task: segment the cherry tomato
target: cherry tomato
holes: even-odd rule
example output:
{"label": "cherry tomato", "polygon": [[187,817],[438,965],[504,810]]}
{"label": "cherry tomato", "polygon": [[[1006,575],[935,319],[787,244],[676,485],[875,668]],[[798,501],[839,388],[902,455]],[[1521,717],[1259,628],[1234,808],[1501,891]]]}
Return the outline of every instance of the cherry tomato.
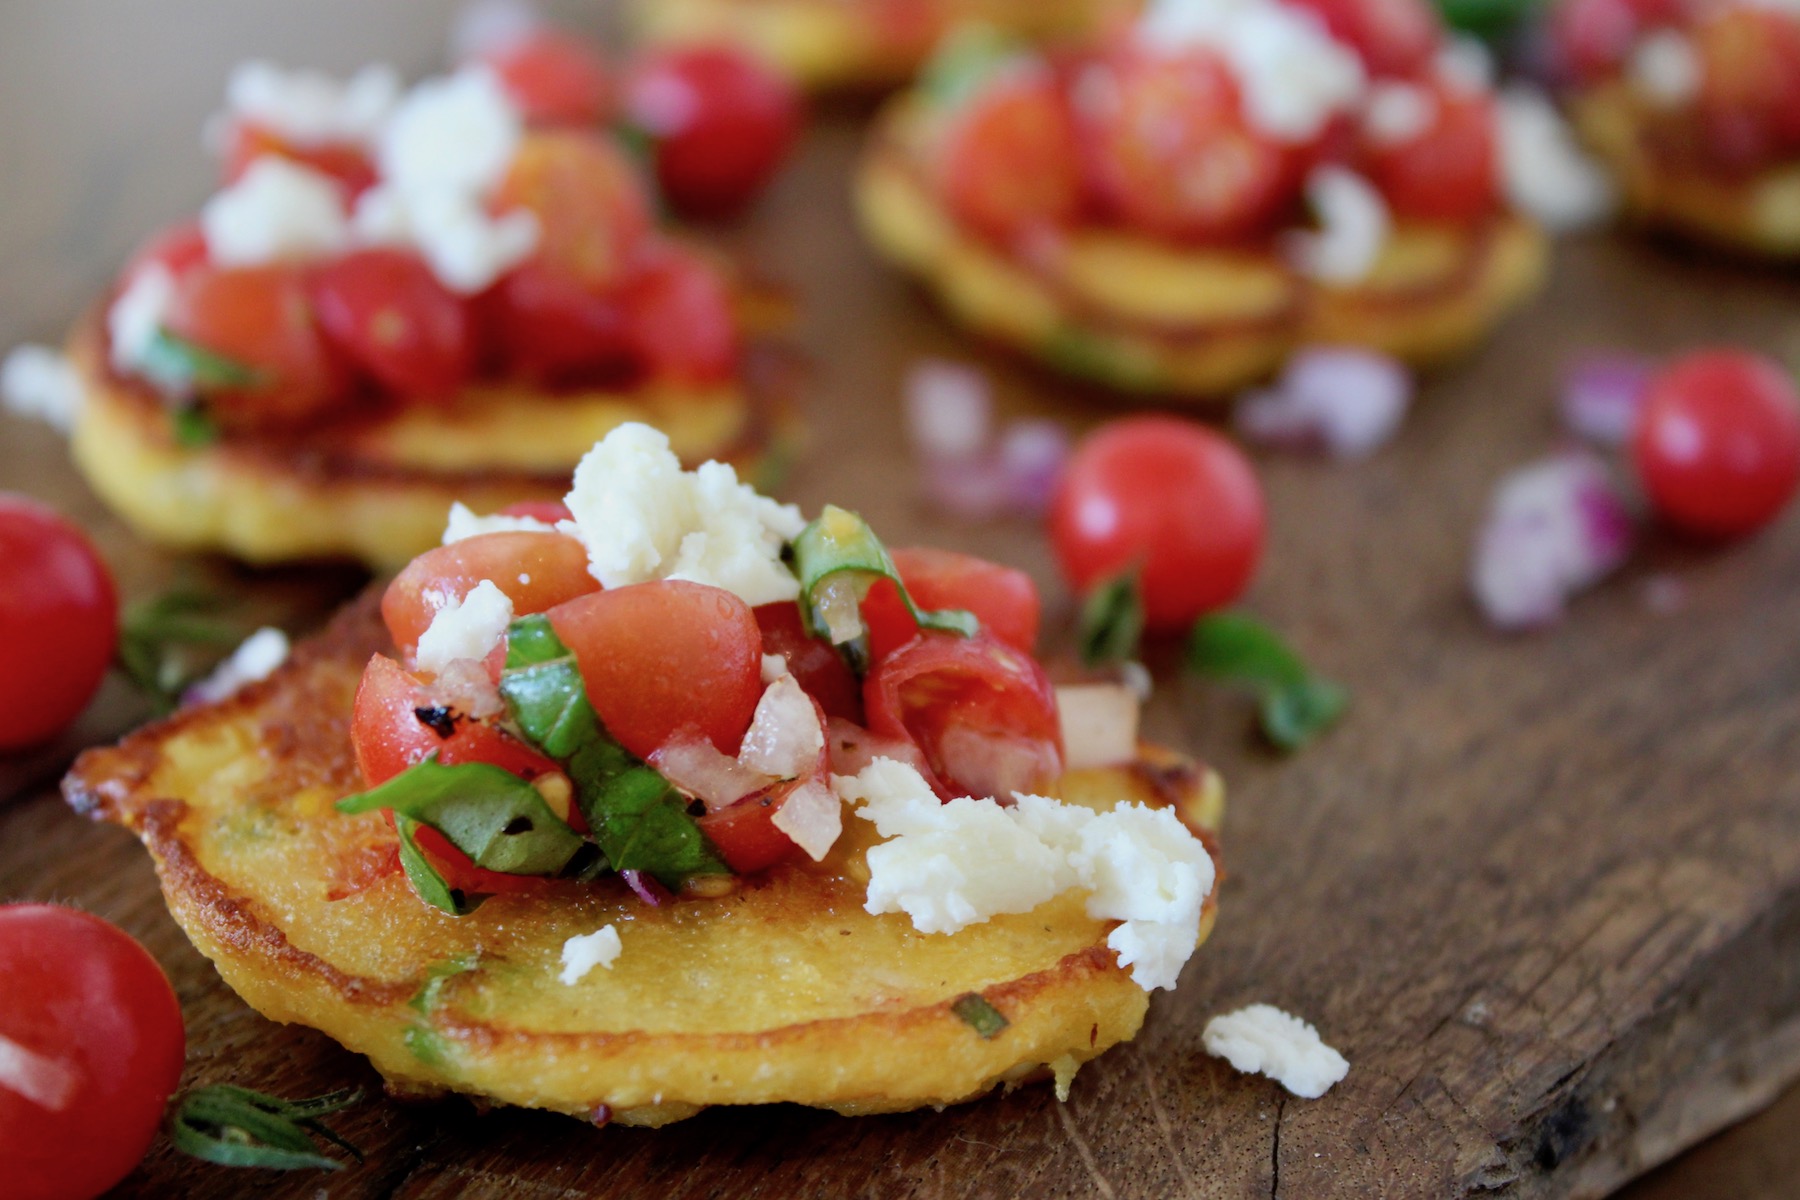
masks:
{"label": "cherry tomato", "polygon": [[[554,881],[547,877],[504,873],[480,867],[438,830],[422,824],[413,831],[414,842],[450,888],[467,895],[522,894],[539,894],[553,889]],[[392,810],[384,810],[392,822]]]}
{"label": "cherry tomato", "polygon": [[1364,169],[1396,215],[1428,221],[1465,222],[1492,212],[1499,196],[1496,106],[1491,95],[1467,93],[1448,86],[1420,84],[1433,95],[1433,121],[1413,137],[1397,143],[1364,143]]}
{"label": "cherry tomato", "polygon": [[627,80],[625,104],[629,120],[653,139],[658,186],[671,208],[686,216],[723,217],[742,211],[756,197],[791,153],[800,127],[801,105],[796,88],[783,76],[733,45],[686,45],[647,51]]}
{"label": "cherry tomato", "polygon": [[203,231],[198,220],[189,220],[171,226],[159,232],[138,249],[122,274],[122,278],[128,281],[149,265],[160,265],[178,280],[187,272],[208,262],[209,252]]}
{"label": "cherry tomato", "polygon": [[525,208],[537,218],[542,233],[534,261],[554,272],[596,290],[618,284],[630,273],[641,243],[652,224],[650,205],[637,170],[613,138],[593,130],[557,129],[532,132],[524,138],[494,199],[495,211]]}
{"label": "cherry tomato", "polygon": [[0,1079],[0,1161],[5,1163],[5,1191],[10,1200],[81,1200],[101,1194],[127,1175],[147,1151],[182,1072],[186,1042],[180,1006],[165,974],[148,952],[122,930],[90,914],[54,905],[14,904],[0,909]]}
{"label": "cherry tomato", "polygon": [[1122,572],[1137,569],[1148,629],[1178,632],[1204,613],[1231,603],[1246,590],[1264,549],[1265,517],[1262,490],[1250,462],[1231,441],[1200,425],[1168,416],[1126,418],[1101,427],[1079,445],[1052,503],[1049,532],[1063,573],[1078,594]]}
{"label": "cherry tomato", "polygon": [[[933,548],[895,548],[890,554],[916,605],[923,609],[963,609],[974,613],[986,633],[1029,654],[1034,650],[1040,618],[1040,602],[1036,585],[1026,573],[970,555]],[[878,661],[919,634],[919,627],[901,601],[897,587],[883,579],[871,587],[861,609],[868,630],[872,658]]]}
{"label": "cherry tomato", "polygon": [[507,275],[483,299],[484,318],[509,374],[543,386],[602,386],[634,380],[641,372],[633,326],[620,296],[596,290],[578,279],[536,263],[527,263]]}
{"label": "cherry tomato", "polygon": [[761,695],[761,635],[751,608],[730,592],[693,582],[657,581],[597,592],[549,609],[550,624],[575,655],[593,708],[608,731],[630,752],[644,759],[684,729],[695,729],[723,753],[736,755]]}
{"label": "cherry tomato", "polygon": [[1683,0],[1567,0],[1550,8],[1551,41],[1562,62],[1577,79],[1586,83],[1600,80],[1619,70],[1640,35],[1650,28],[1676,19]]}
{"label": "cherry tomato", "polygon": [[1800,396],[1792,379],[1774,364],[1759,356],[1731,349],[1712,349],[1691,354],[1666,368],[1650,385],[1633,444],[1634,459],[1646,492],[1659,514],[1673,526],[1706,539],[1745,536],[1770,522],[1791,499],[1800,480]]}
{"label": "cherry tomato", "polygon": [[117,604],[114,583],[102,559],[84,533],[48,507],[23,496],[0,493],[0,620],[0,753],[49,739],[76,719],[98,688],[113,655],[117,639]]}
{"label": "cherry tomato", "polygon": [[872,670],[863,683],[870,730],[881,736],[908,738],[919,747],[936,777],[933,783],[944,796],[1008,797],[1015,791],[1040,791],[1062,773],[1062,743],[1054,690],[1040,665],[1030,655],[982,633],[967,639],[954,634],[929,632],[894,652]]}
{"label": "cherry tomato", "polygon": [[771,792],[747,798],[722,810],[698,817],[696,823],[735,874],[746,875],[766,869],[791,856],[799,848],[772,821],[784,796],[781,792]]}
{"label": "cherry tomato", "polygon": [[837,649],[824,640],[810,636],[805,630],[798,605],[791,601],[758,606],[753,612],[762,634],[762,654],[784,656],[791,672],[806,692],[820,705],[826,714],[861,724],[863,720],[861,685]]}
{"label": "cherry tomato", "polygon": [[739,357],[738,325],[727,285],[714,269],[695,255],[671,246],[658,253],[626,290],[624,305],[630,316],[631,339],[644,368],[656,377],[691,383],[719,382],[735,376]]}
{"label": "cherry tomato", "polygon": [[469,380],[474,368],[474,329],[468,304],[443,286],[419,256],[397,249],[373,248],[344,255],[318,268],[312,280],[312,298],[319,325],[336,346],[385,388],[407,399],[450,399]]}
{"label": "cherry tomato", "polygon": [[163,323],[167,331],[257,374],[257,382],[246,387],[200,387],[210,400],[209,413],[222,425],[236,429],[304,423],[336,408],[348,397],[344,373],[314,321],[304,273],[300,267],[285,263],[241,268],[196,267],[181,280]]}
{"label": "cherry tomato", "polygon": [[1160,237],[1205,241],[1233,241],[1260,233],[1298,199],[1302,173],[1295,155],[1250,127],[1243,117],[1235,76],[1217,54],[1201,49],[1156,53],[1121,50],[1085,68],[1098,74],[1078,83],[1098,99],[1082,109],[1082,132],[1096,190],[1109,209],[1127,223]]}
{"label": "cherry tomato", "polygon": [[428,550],[411,561],[390,583],[382,598],[382,616],[397,647],[409,655],[437,613],[451,602],[460,602],[480,581],[489,580],[513,601],[515,617],[539,613],[600,588],[588,569],[587,551],[579,541],[561,533],[522,531],[481,534]]}
{"label": "cherry tomato", "polygon": [[1369,73],[1378,76],[1411,76],[1419,73],[1433,60],[1443,30],[1436,11],[1427,0],[1285,0],[1315,13],[1334,37],[1357,51]]}
{"label": "cherry tomato", "polygon": [[527,780],[558,769],[557,764],[493,724],[457,715],[447,735],[418,717],[418,710],[435,706],[427,686],[389,657],[377,654],[367,664],[353,705],[352,742],[366,786],[374,788],[435,752],[443,765],[477,762],[499,766]]}
{"label": "cherry tomato", "polygon": [[501,84],[529,123],[536,125],[590,125],[605,121],[612,107],[613,87],[606,61],[599,47],[588,39],[562,31],[543,29],[505,42],[482,54],[480,59],[495,73]]}
{"label": "cherry tomato", "polygon": [[1701,63],[1702,82],[1699,103],[1707,149],[1715,162],[1749,171],[1790,156],[1800,145],[1800,20],[1791,14],[1741,4],[1707,14],[1692,29],[1693,44]]}
{"label": "cherry tomato", "polygon": [[1066,224],[1079,215],[1083,194],[1080,154],[1072,117],[1053,76],[1046,70],[1024,69],[1006,72],[986,84],[952,119],[943,136],[937,168],[946,203],[958,218],[994,236],[1009,237],[1034,228]]}
{"label": "cherry tomato", "polygon": [[223,172],[225,184],[235,183],[256,159],[267,156],[279,157],[310,168],[334,179],[343,187],[347,199],[353,199],[377,182],[378,172],[368,153],[362,146],[351,143],[327,143],[316,145],[302,145],[289,141],[276,132],[250,122],[237,120],[227,130]]}

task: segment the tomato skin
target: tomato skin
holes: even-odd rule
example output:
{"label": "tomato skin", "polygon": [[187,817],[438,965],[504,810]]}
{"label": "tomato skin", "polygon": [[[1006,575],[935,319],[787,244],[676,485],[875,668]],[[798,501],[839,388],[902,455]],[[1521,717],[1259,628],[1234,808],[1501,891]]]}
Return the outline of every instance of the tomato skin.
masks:
{"label": "tomato skin", "polygon": [[1006,797],[1014,791],[1038,791],[1055,780],[1062,772],[1062,742],[1054,690],[1041,666],[1030,655],[981,633],[972,638],[930,631],[887,656],[863,681],[870,730],[881,736],[906,738],[918,745],[934,773],[933,786],[947,798],[964,795]]}
{"label": "tomato skin", "polygon": [[475,366],[474,326],[469,304],[445,288],[418,255],[395,249],[371,248],[343,255],[319,267],[312,277],[312,300],[319,325],[340,350],[388,390],[407,400],[448,400],[469,381]]}
{"label": "tomato skin", "polygon": [[685,216],[728,217],[741,212],[756,198],[793,150],[801,122],[801,101],[790,80],[729,43],[689,45],[648,51],[627,78],[625,105],[629,119],[654,140],[656,177],[662,194],[675,211]]}
{"label": "tomato skin", "polygon": [[1054,77],[1047,71],[1027,69],[1007,72],[987,83],[950,121],[940,145],[937,172],[946,203],[959,219],[992,236],[1009,238],[1034,229],[1071,223],[1081,212],[1084,187],[1074,122]]}
{"label": "tomato skin", "polygon": [[515,502],[505,506],[499,511],[502,516],[529,518],[552,524],[573,519],[573,514],[566,504],[560,501],[536,501],[528,500]]}
{"label": "tomato skin", "polygon": [[[891,557],[912,598],[921,609],[963,609],[974,613],[986,633],[1029,654],[1034,651],[1040,620],[1041,604],[1035,582],[1025,572],[970,555],[929,547],[892,548]],[[883,579],[872,586],[861,609],[869,633],[871,656],[877,662],[919,634],[920,628],[901,602],[897,587]]]}
{"label": "tomato skin", "polygon": [[1678,529],[1702,539],[1727,539],[1748,535],[1772,521],[1791,499],[1800,480],[1800,396],[1792,379],[1775,364],[1759,356],[1731,349],[1713,349],[1692,354],[1668,366],[1650,385],[1633,442],[1633,456],[1645,490],[1660,516]]}
{"label": "tomato skin", "polygon": [[627,286],[624,305],[629,315],[631,341],[643,368],[655,377],[689,383],[714,383],[735,377],[741,347],[729,288],[712,267],[691,253],[668,246]]}
{"label": "tomato skin", "polygon": [[181,279],[163,323],[169,332],[262,375],[257,387],[209,393],[209,413],[227,428],[254,428],[301,424],[331,412],[349,396],[344,373],[315,323],[304,270],[295,264],[279,263],[253,267],[195,267]]}
{"label": "tomato skin", "polygon": [[0,492],[0,612],[0,753],[38,743],[60,732],[79,716],[99,687],[117,644],[117,597],[111,574],[91,542],[78,528],[50,508],[25,496]]}
{"label": "tomato skin", "polygon": [[773,824],[772,818],[779,809],[781,797],[773,792],[745,799],[722,810],[699,817],[695,821],[734,873],[741,876],[764,870],[793,855],[798,849],[795,843]]}
{"label": "tomato skin", "polygon": [[186,1043],[180,1005],[165,973],[146,950],[122,930],[88,913],[53,905],[17,904],[0,908],[0,1037],[73,1073],[74,1085],[60,1109],[42,1105],[9,1088],[0,1074],[0,1160],[6,1164],[5,1192],[13,1200],[80,1200],[101,1194],[132,1171],[155,1138],[166,1104],[181,1079]]}
{"label": "tomato skin", "polygon": [[785,657],[790,672],[827,715],[844,719],[860,725],[863,721],[862,686],[837,649],[824,640],[810,636],[805,630],[798,604],[790,601],[759,606],[753,610],[762,638],[761,653]]}
{"label": "tomato skin", "polygon": [[1492,95],[1471,94],[1438,84],[1429,86],[1434,96],[1435,118],[1429,126],[1411,138],[1396,144],[1364,144],[1364,170],[1397,216],[1427,221],[1467,222],[1491,213],[1498,202],[1499,187],[1496,108]]}
{"label": "tomato skin", "polygon": [[391,581],[382,598],[382,617],[397,647],[409,655],[438,611],[453,601],[460,602],[480,581],[489,580],[513,601],[515,617],[544,612],[571,599],[599,590],[600,585],[588,571],[587,552],[579,541],[561,533],[528,531],[479,534],[425,552],[414,559]]}
{"label": "tomato skin", "polygon": [[600,384],[629,381],[641,373],[631,322],[619,297],[595,290],[577,279],[536,263],[527,263],[504,277],[482,300],[486,321],[508,374],[545,386]]}
{"label": "tomato skin", "polygon": [[592,705],[607,730],[631,753],[645,759],[683,729],[695,729],[723,753],[735,756],[761,697],[761,634],[751,609],[739,597],[722,589],[685,581],[656,581],[595,592],[548,610],[551,626],[576,657]]}
{"label": "tomato skin", "polygon": [[233,122],[227,132],[223,169],[224,182],[228,185],[236,182],[258,158],[269,156],[279,157],[315,170],[337,181],[343,188],[347,199],[353,200],[378,181],[378,172],[366,149],[351,143],[328,143],[315,146],[299,146],[267,128],[240,119]]}
{"label": "tomato skin", "polygon": [[415,710],[432,705],[430,694],[422,682],[390,658],[377,654],[367,664],[355,698],[352,719],[352,743],[366,787],[375,788],[435,752],[443,765],[478,762],[499,766],[527,780],[560,769],[556,763],[492,724],[463,718],[456,720],[452,734],[446,739],[418,718]]}
{"label": "tomato skin", "polygon": [[1202,425],[1172,417],[1150,416],[1123,419],[1101,427],[1079,445],[1052,502],[1049,522],[1053,546],[1064,575],[1078,595],[1126,570],[1137,569],[1148,629],[1161,632],[1181,631],[1200,615],[1233,602],[1247,589],[1261,557],[1265,535],[1265,509],[1261,487],[1251,463],[1232,442]]}
{"label": "tomato skin", "polygon": [[506,41],[481,55],[481,61],[495,72],[504,90],[520,109],[528,123],[535,125],[588,125],[603,122],[612,111],[614,87],[605,58],[596,44],[575,34],[542,28],[520,38]]}
{"label": "tomato skin", "polygon": [[652,226],[650,203],[636,168],[614,139],[595,131],[561,128],[531,132],[524,138],[492,202],[496,212],[522,208],[532,213],[540,223],[541,238],[533,261],[592,290],[620,284],[631,272],[642,242]]}
{"label": "tomato skin", "polygon": [[1425,0],[1284,0],[1316,14],[1333,37],[1355,49],[1370,73],[1379,77],[1401,77],[1417,75],[1430,64],[1438,48],[1442,27],[1435,8]]}

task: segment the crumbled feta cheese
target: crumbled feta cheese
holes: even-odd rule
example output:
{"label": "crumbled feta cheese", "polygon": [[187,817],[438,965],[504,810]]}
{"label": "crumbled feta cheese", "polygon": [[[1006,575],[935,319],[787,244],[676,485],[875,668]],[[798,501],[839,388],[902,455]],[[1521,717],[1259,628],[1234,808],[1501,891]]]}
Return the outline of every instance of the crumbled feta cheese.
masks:
{"label": "crumbled feta cheese", "polygon": [[609,924],[591,934],[573,936],[565,941],[561,956],[562,969],[559,976],[560,983],[569,986],[576,984],[596,966],[610,969],[622,950],[621,939],[614,925]]}
{"label": "crumbled feta cheese", "polygon": [[208,676],[188,689],[185,698],[191,702],[212,703],[228,698],[252,683],[265,679],[285,662],[290,652],[290,643],[284,632],[274,627],[263,627],[250,635]]}
{"label": "crumbled feta cheese", "polygon": [[820,779],[814,778],[805,782],[791,792],[772,816],[771,823],[799,846],[815,861],[821,861],[842,832],[842,803],[836,793]]}
{"label": "crumbled feta cheese", "polygon": [[1342,1054],[1324,1043],[1314,1026],[1273,1006],[1260,1003],[1210,1019],[1203,1032],[1203,1042],[1208,1054],[1225,1058],[1236,1071],[1264,1074],[1301,1098],[1316,1099],[1345,1077],[1350,1066]]}
{"label": "crumbled feta cheese", "polygon": [[[478,515],[459,501],[452,503],[441,544],[447,545],[478,535],[502,532],[555,532],[555,526],[531,517],[509,516],[500,514]],[[528,581],[521,575],[521,582]]]}
{"label": "crumbled feta cheese", "polygon": [[402,88],[399,72],[387,64],[369,64],[345,82],[313,70],[288,70],[260,59],[239,64],[229,77],[226,94],[229,116],[246,120],[293,145],[302,147],[339,143],[371,144],[399,100]]}
{"label": "crumbled feta cheese", "polygon": [[1230,64],[1240,84],[1246,117],[1260,131],[1283,142],[1304,143],[1316,137],[1334,115],[1350,107],[1362,94],[1367,78],[1356,52],[1334,40],[1313,12],[1269,0],[1155,0],[1137,26],[1137,42],[1151,51],[1198,45],[1215,49]]}
{"label": "crumbled feta cheese", "polygon": [[71,432],[83,401],[83,389],[80,378],[64,354],[45,346],[28,344],[15,347],[0,366],[0,406],[17,415],[43,421],[65,435]]}
{"label": "crumbled feta cheese", "polygon": [[1635,89],[1654,104],[1664,108],[1680,108],[1698,97],[1703,79],[1703,65],[1691,41],[1679,31],[1664,29],[1650,33],[1633,49],[1628,66],[1628,75]]}
{"label": "crumbled feta cheese", "polygon": [[787,658],[783,655],[776,655],[764,654],[761,659],[761,679],[765,686],[771,684],[790,673]]}
{"label": "crumbled feta cheese", "polygon": [[213,196],[203,207],[200,219],[211,261],[223,267],[251,266],[289,258],[301,258],[335,253],[347,243],[349,228],[339,187],[328,175],[279,157],[265,156],[254,161],[236,182]]}
{"label": "crumbled feta cheese", "polygon": [[1555,232],[1589,227],[1610,217],[1617,201],[1617,192],[1609,176],[1581,150],[1567,125],[1542,91],[1528,85],[1511,85],[1499,94],[1498,127],[1502,175],[1510,203]]}
{"label": "crumbled feta cheese", "polygon": [[1131,966],[1134,981],[1146,990],[1175,987],[1180,969],[1197,945],[1202,908],[1215,880],[1212,859],[1170,810],[1129,804],[1102,813],[1039,796],[1017,795],[1013,807],[966,797],[942,803],[915,768],[880,756],[855,776],[833,776],[833,788],[888,840],[867,851],[870,878],[865,906],[870,913],[905,912],[922,933],[952,933],[1001,913],[1026,912],[1074,886],[1088,891],[1086,910],[1091,917],[1122,922],[1107,939],[1121,966]]}
{"label": "crumbled feta cheese", "polygon": [[1497,74],[1495,61],[1492,53],[1485,44],[1475,37],[1461,34],[1454,34],[1447,39],[1437,55],[1434,64],[1438,78],[1448,86],[1466,93],[1484,93],[1492,90]]}
{"label": "crumbled feta cheese", "polygon": [[416,249],[447,289],[469,296],[480,292],[535,251],[542,235],[537,216],[521,208],[497,216],[489,213],[477,195],[448,189],[409,191],[386,183],[369,189],[359,198],[350,224],[357,240],[364,244],[402,246]]}
{"label": "crumbled feta cheese", "polygon": [[558,526],[581,539],[588,549],[591,573],[607,588],[660,579],[688,580],[726,589],[753,606],[798,598],[799,583],[781,558],[782,547],[806,526],[797,507],[777,504],[739,481],[732,466],[711,461],[690,472],[683,470],[663,433],[643,424],[627,423],[615,428],[581,460],[566,500],[575,520]]}
{"label": "crumbled feta cheese", "polygon": [[1437,121],[1439,105],[1435,93],[1414,83],[1384,80],[1374,84],[1362,116],[1363,129],[1372,143],[1378,146],[1397,146],[1411,141],[1428,131]]}
{"label": "crumbled feta cheese", "polygon": [[439,673],[456,659],[482,660],[501,642],[513,617],[512,600],[490,580],[482,580],[459,601],[452,600],[437,612],[418,642],[415,660],[418,669]]}
{"label": "crumbled feta cheese", "polygon": [[1366,278],[1387,242],[1392,224],[1388,206],[1378,190],[1361,176],[1343,166],[1327,165],[1313,169],[1306,182],[1305,195],[1318,217],[1320,228],[1315,231],[1292,231],[1285,236],[1284,245],[1295,268],[1309,277],[1334,284],[1354,284]]}
{"label": "crumbled feta cheese", "polygon": [[468,67],[448,76],[425,80],[414,87],[400,103],[378,138],[378,162],[384,182],[410,196],[448,193],[482,198],[500,183],[511,163],[524,130],[522,117],[493,73],[484,67]]}
{"label": "crumbled feta cheese", "polygon": [[151,263],[135,271],[108,311],[109,358],[115,369],[125,373],[133,372],[140,366],[175,296],[176,282],[174,275],[161,263]]}

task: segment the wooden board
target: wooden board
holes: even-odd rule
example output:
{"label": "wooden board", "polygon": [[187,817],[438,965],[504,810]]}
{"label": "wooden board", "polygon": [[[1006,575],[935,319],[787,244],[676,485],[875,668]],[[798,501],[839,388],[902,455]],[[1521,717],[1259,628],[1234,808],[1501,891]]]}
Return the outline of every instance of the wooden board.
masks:
{"label": "wooden board", "polygon": [[[438,1104],[367,1103],[340,1123],[370,1160],[328,1184],[335,1196],[1328,1196],[1598,1196],[1765,1102],[1800,1071],[1800,545],[1800,514],[1752,544],[1715,554],[1654,540],[1633,567],[1544,636],[1500,639],[1482,628],[1463,594],[1469,541],[1494,478],[1557,443],[1552,391],[1559,367],[1585,345],[1660,351],[1725,337],[1791,356],[1800,349],[1800,284],[1625,240],[1594,238],[1564,246],[1549,293],[1472,360],[1433,380],[1399,442],[1358,467],[1267,459],[1273,551],[1249,603],[1356,693],[1352,716],[1322,744],[1285,763],[1250,746],[1241,702],[1180,684],[1162,660],[1150,732],[1217,762],[1231,784],[1221,925],[1176,992],[1156,996],[1143,1037],[1083,1071],[1066,1106],[1038,1087],[944,1112],[854,1120],[787,1107],[712,1112],[662,1131],[586,1128],[566,1118]],[[203,195],[192,135],[230,60],[256,50],[340,68],[383,53],[416,70],[433,60],[447,3],[400,5],[242,3],[197,46],[177,35],[217,9],[183,0],[120,9],[71,0],[0,14],[0,105],[21,117],[0,132],[8,198],[0,228],[0,343],[52,336],[137,237]],[[1007,408],[1089,425],[1110,411],[1093,395],[969,347],[860,248],[848,222],[846,173],[858,130],[853,114],[826,113],[797,168],[734,241],[808,299],[805,338],[818,356],[814,447],[789,492],[810,508],[829,498],[857,505],[891,541],[933,541],[1021,564],[1060,598],[1041,533],[1026,523],[948,523],[918,503],[896,403],[900,375],[922,354],[968,357],[991,369]],[[229,1081],[297,1096],[375,1078],[363,1063],[316,1033],[269,1024],[228,993],[163,912],[146,856],[126,834],[78,821],[45,789],[71,744],[110,735],[140,714],[115,688],[66,746],[1,766],[0,899],[64,898],[117,921],[145,940],[174,976],[190,1026],[189,1082]],[[1198,1035],[1209,1015],[1257,999],[1310,1017],[1353,1063],[1349,1079],[1322,1101],[1302,1102],[1204,1056]],[[106,520],[44,432],[0,418],[0,485],[51,497],[94,526],[128,593],[145,593],[175,566]],[[257,1176],[202,1166],[159,1147],[123,1188],[124,1195],[313,1196],[321,1176]],[[354,579],[232,571],[227,579],[302,628]],[[1643,601],[1645,581],[1665,572],[1683,581],[1687,606],[1662,616]],[[1778,1196],[1790,1176],[1743,1171],[1728,1194]],[[1732,1156],[1771,1155],[1792,1126],[1791,1115]],[[1638,1198],[1699,1194],[1682,1168]]]}

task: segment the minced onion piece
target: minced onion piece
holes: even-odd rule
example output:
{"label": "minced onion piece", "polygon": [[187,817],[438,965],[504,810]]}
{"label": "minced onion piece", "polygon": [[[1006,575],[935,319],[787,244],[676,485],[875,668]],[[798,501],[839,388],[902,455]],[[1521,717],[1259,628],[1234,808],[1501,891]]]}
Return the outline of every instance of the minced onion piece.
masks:
{"label": "minced onion piece", "polygon": [[834,775],[857,775],[877,758],[888,758],[911,766],[925,775],[929,769],[918,746],[909,739],[886,737],[840,717],[829,717],[827,724],[830,772]]}
{"label": "minced onion piece", "polygon": [[1602,446],[1622,445],[1632,436],[1654,368],[1647,359],[1622,353],[1593,353],[1574,364],[1564,376],[1558,407],[1565,426],[1577,435]]}
{"label": "minced onion piece", "polygon": [[996,459],[988,454],[965,460],[925,460],[922,476],[923,492],[928,502],[948,515],[969,521],[985,521],[1001,515],[1010,508],[1008,481]]}
{"label": "minced onion piece", "polygon": [[1001,436],[997,450],[998,470],[1009,510],[1021,516],[1039,516],[1046,510],[1072,453],[1072,438],[1060,423],[1045,419],[1028,419],[1012,422]]}
{"label": "minced onion piece", "polygon": [[1320,346],[1301,351],[1291,361],[1273,388],[1249,394],[1240,403],[1235,414],[1236,427],[1247,440],[1267,445],[1323,450],[1338,458],[1363,458],[1390,440],[1399,429],[1415,388],[1407,368],[1389,356],[1358,348]]}
{"label": "minced onion piece", "polygon": [[775,827],[788,837],[815,861],[821,861],[842,832],[842,802],[822,778],[815,776],[795,787],[771,816],[771,820]]}
{"label": "minced onion piece", "polygon": [[653,907],[658,907],[673,899],[673,894],[651,875],[639,870],[627,869],[619,872],[620,877],[642,901]]}
{"label": "minced onion piece", "polygon": [[1064,743],[1065,767],[1069,770],[1110,766],[1132,761],[1137,757],[1137,739],[1140,708],[1139,699],[1129,687],[1115,683],[1061,685],[1056,688],[1056,699]]}
{"label": "minced onion piece", "polygon": [[1625,561],[1633,538],[1633,518],[1601,461],[1583,452],[1568,452],[1514,471],[1498,483],[1476,545],[1470,576],[1474,597],[1491,625],[1506,631],[1547,625],[1560,617],[1568,597],[1605,577]]}
{"label": "minced onion piece", "polygon": [[742,741],[737,762],[747,770],[781,779],[794,779],[815,771],[824,747],[824,734],[818,708],[793,676],[787,673],[768,685],[756,708],[751,724]]}
{"label": "minced onion piece", "polygon": [[449,661],[433,680],[429,688],[434,701],[478,721],[501,713],[505,706],[498,689],[484,664],[474,659],[460,658]]}
{"label": "minced onion piece", "polygon": [[904,390],[909,432],[916,451],[926,460],[968,460],[983,454],[991,439],[992,397],[986,377],[974,367],[937,359],[923,359],[914,365],[906,378]]}
{"label": "minced onion piece", "polygon": [[648,758],[649,764],[680,790],[701,800],[709,811],[718,811],[745,797],[766,789],[782,777],[753,770],[736,759],[721,752],[706,738],[696,733],[683,733],[658,749]]}

